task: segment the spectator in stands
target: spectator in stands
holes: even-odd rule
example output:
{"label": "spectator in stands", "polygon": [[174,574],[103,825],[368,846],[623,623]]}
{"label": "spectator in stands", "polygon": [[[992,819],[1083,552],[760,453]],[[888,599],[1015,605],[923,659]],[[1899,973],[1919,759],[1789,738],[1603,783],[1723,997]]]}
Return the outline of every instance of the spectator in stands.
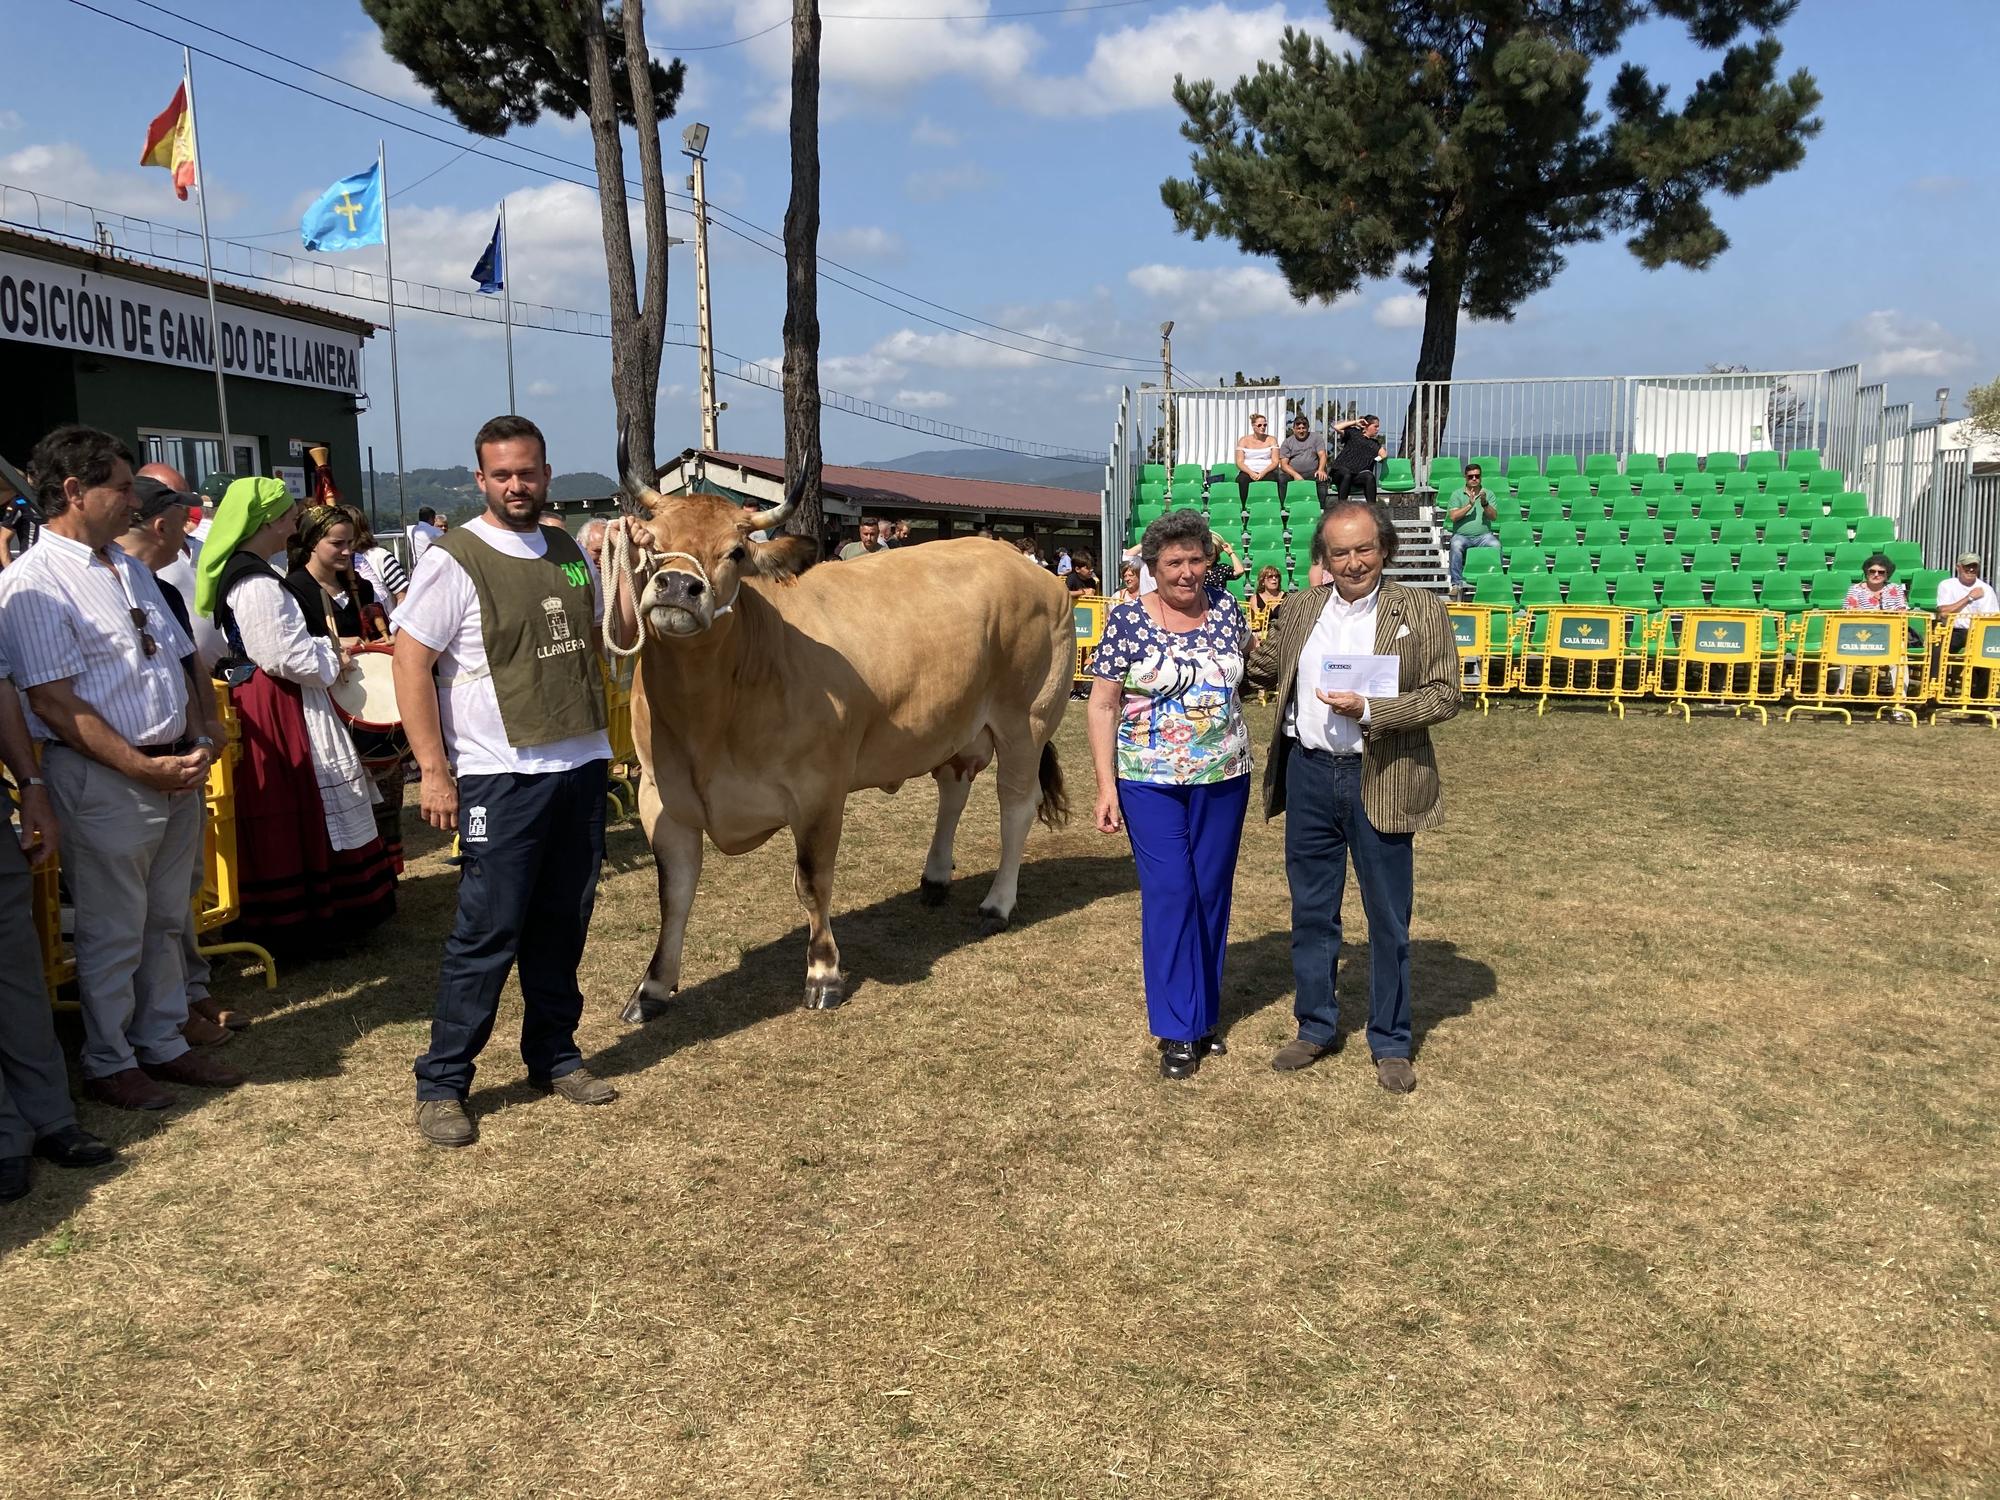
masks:
{"label": "spectator in stands", "polygon": [[1894,563],[1885,554],[1877,553],[1866,560],[1863,567],[1864,579],[1849,588],[1843,606],[1851,611],[1903,611],[1909,608],[1904,584],[1890,582],[1895,569]]}
{"label": "spectator in stands", "polygon": [[885,548],[900,548],[912,545],[910,525],[907,519],[900,519],[892,523],[884,523],[884,533],[882,543]]}
{"label": "spectator in stands", "polygon": [[46,522],[36,546],[0,578],[0,647],[28,698],[30,734],[43,745],[43,775],[63,831],[63,862],[72,891],[89,894],[75,903],[74,951],[85,1036],[81,1065],[86,1093],[118,1109],[162,1109],[175,1102],[159,1079],[205,1087],[236,1087],[242,1076],[189,1046],[179,1030],[188,1018],[182,946],[195,864],[202,856],[202,790],[219,743],[207,699],[190,693],[184,659],[194,650],[151,573],[112,543],[130,525],[135,505],[131,455],[115,438],[85,426],[68,425],[52,431],[35,449],[37,502]]}
{"label": "spectator in stands", "polygon": [[1240,503],[1247,506],[1249,485],[1272,474],[1278,460],[1278,445],[1268,432],[1268,418],[1259,412],[1251,415],[1251,432],[1238,439],[1235,452]]}
{"label": "spectator in stands", "polygon": [[1940,582],[1937,598],[1938,615],[1951,619],[1954,633],[1965,632],[1972,617],[2000,613],[1993,585],[1981,579],[1982,558],[1977,554],[1969,552],[1957,556],[1953,576]]}
{"label": "spectator in stands", "polygon": [[1249,573],[1248,565],[1242,561],[1235,548],[1221,533],[1212,533],[1212,561],[1205,578],[1205,586],[1212,590],[1226,590],[1229,584]]}
{"label": "spectator in stands", "polygon": [[1136,560],[1128,559],[1121,562],[1119,575],[1121,587],[1112,597],[1114,603],[1124,603],[1135,602],[1140,596],[1141,570],[1140,563]]}
{"label": "spectator in stands", "polygon": [[[198,571],[197,608],[217,619],[232,653],[221,665],[244,729],[237,773],[237,839],[241,871],[242,929],[265,947],[296,953],[336,950],[395,910],[395,869],[376,828],[371,787],[345,725],[334,712],[328,692],[351,660],[329,629],[325,607],[308,611],[272,570],[271,559],[285,550],[295,524],[296,507],[281,481],[254,477],[233,482],[219,508]],[[347,532],[345,518],[336,507],[311,507],[315,549],[329,531]]]}
{"label": "spectator in stands", "polygon": [[352,532],[352,552],[354,571],[372,587],[378,605],[386,618],[393,616],[393,606],[401,600],[409,586],[408,573],[392,551],[378,542],[364,514],[359,507],[350,504],[341,506]]}
{"label": "spectator in stands", "polygon": [[1451,532],[1449,543],[1449,583],[1454,596],[1464,591],[1464,562],[1467,552],[1474,547],[1500,547],[1497,531],[1498,512],[1490,493],[1483,489],[1483,471],[1477,463],[1464,469],[1465,490],[1452,498],[1447,511]]}
{"label": "spectator in stands", "polygon": [[1256,639],[1262,639],[1285,596],[1281,571],[1274,565],[1267,564],[1259,570],[1255,590],[1246,603],[1246,615],[1249,629]]}
{"label": "spectator in stands", "polygon": [[1100,592],[1100,585],[1095,572],[1094,559],[1088,551],[1079,549],[1072,560],[1070,568],[1063,576],[1068,590],[1074,594],[1096,594]]}
{"label": "spectator in stands", "polygon": [[1380,425],[1377,416],[1370,414],[1336,424],[1334,430],[1339,436],[1339,448],[1332,462],[1337,498],[1348,499],[1357,488],[1371,504],[1377,499],[1377,478],[1375,470],[1386,452],[1386,442],[1380,436]]}
{"label": "spectator in stands", "polygon": [[445,533],[432,506],[419,507],[417,523],[408,528],[409,569],[414,570],[431,543],[439,539]]}
{"label": "spectator in stands", "polygon": [[[1408,928],[1413,901],[1413,834],[1438,820],[1438,779],[1428,726],[1452,717],[1460,706],[1459,665],[1449,613],[1437,596],[1382,579],[1397,550],[1395,527],[1379,507],[1339,500],[1326,511],[1313,539],[1313,554],[1333,580],[1294,599],[1250,657],[1245,680],[1278,691],[1282,704],[1264,766],[1265,818],[1285,813],[1285,863],[1291,895],[1297,1037],[1276,1053],[1273,1068],[1292,1072],[1337,1049],[1340,1039],[1335,981],[1342,934],[1340,916],[1348,856],[1352,854],[1368,921],[1371,967],[1368,1037],[1381,1087],[1400,1094],[1414,1089]],[[1322,686],[1325,659],[1377,655],[1397,657],[1397,693],[1372,697]]]}
{"label": "spectator in stands", "polygon": [[1220,995],[1234,873],[1249,790],[1250,748],[1237,693],[1249,636],[1237,601],[1205,584],[1215,543],[1200,512],[1177,509],[1154,521],[1141,538],[1142,557],[1158,586],[1151,594],[1109,610],[1102,639],[1093,655],[1089,734],[1097,781],[1095,824],[1105,834],[1127,827],[1134,852],[1141,893],[1141,949],[1150,1029],[1159,1042],[1163,1077],[1190,1077],[1204,1056],[1226,1051],[1218,1032]]}
{"label": "spectator in stands", "polygon": [[1293,417],[1290,434],[1279,447],[1278,467],[1289,480],[1312,483],[1322,506],[1326,503],[1327,455],[1324,440],[1313,435],[1309,418],[1303,411]]}
{"label": "spectator in stands", "polygon": [[838,560],[850,560],[868,555],[882,549],[881,532],[882,524],[878,518],[869,517],[861,520],[858,526],[857,539],[841,547],[838,556]]}
{"label": "spectator in stands", "polygon": [[115,1158],[113,1149],[77,1124],[63,1055],[53,1028],[51,1007],[37,962],[38,942],[32,916],[33,884],[30,869],[44,864],[58,853],[59,826],[47,787],[40,775],[28,729],[4,652],[0,652],[0,761],[16,785],[20,822],[18,837],[7,823],[5,802],[0,800],[0,952],[10,956],[0,967],[0,1202],[16,1200],[28,1192],[30,1155],[40,1155],[62,1167],[104,1166]]}

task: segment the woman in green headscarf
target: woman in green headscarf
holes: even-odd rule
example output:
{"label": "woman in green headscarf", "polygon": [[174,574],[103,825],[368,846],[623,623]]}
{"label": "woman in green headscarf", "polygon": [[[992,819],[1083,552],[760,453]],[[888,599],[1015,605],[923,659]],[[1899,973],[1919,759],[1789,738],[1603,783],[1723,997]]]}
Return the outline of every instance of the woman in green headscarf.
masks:
{"label": "woman in green headscarf", "polygon": [[280,480],[247,477],[231,484],[216,512],[199,560],[195,605],[213,617],[229,643],[230,654],[218,668],[232,682],[231,695],[242,726],[242,754],[236,771],[237,831],[244,936],[291,954],[339,949],[350,937],[394,913],[395,870],[377,831],[372,811],[374,793],[346,727],[335,712],[328,692],[351,660],[328,630],[325,616],[304,611],[273,568],[296,524],[294,501]]}

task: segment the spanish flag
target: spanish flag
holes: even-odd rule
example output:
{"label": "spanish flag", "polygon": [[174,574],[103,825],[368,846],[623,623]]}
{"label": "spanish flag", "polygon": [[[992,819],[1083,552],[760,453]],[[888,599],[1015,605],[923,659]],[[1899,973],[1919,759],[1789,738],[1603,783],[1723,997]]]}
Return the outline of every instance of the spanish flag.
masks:
{"label": "spanish flag", "polygon": [[140,164],[168,169],[172,174],[177,198],[187,200],[189,187],[195,184],[196,172],[192,114],[188,102],[185,79],[170,104],[150,125]]}

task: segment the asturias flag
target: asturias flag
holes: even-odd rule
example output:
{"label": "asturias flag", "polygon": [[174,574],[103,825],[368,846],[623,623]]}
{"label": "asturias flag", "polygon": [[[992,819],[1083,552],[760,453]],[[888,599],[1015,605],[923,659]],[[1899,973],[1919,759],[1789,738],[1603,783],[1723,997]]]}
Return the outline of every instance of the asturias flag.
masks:
{"label": "asturias flag", "polygon": [[140,165],[157,167],[171,171],[177,198],[187,200],[189,188],[197,182],[192,113],[188,105],[186,84],[184,80],[169,106],[151,122],[140,161]]}
{"label": "asturias flag", "polygon": [[505,279],[500,225],[497,219],[492,238],[471,273],[471,279],[478,283],[478,290],[486,295],[496,293],[504,289]]}
{"label": "asturias flag", "polygon": [[384,214],[379,162],[363,172],[342,179],[331,186],[306,211],[301,220],[302,239],[305,249],[335,251],[382,243],[384,236]]}

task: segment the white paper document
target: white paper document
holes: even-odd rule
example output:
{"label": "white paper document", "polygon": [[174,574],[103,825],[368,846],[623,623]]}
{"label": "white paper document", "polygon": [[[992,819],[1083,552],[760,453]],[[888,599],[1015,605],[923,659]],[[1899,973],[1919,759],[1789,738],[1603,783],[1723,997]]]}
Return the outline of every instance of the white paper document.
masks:
{"label": "white paper document", "polygon": [[1399,691],[1400,658],[1395,655],[1326,655],[1321,658],[1319,688],[1329,692],[1347,691],[1369,698],[1395,698]]}

